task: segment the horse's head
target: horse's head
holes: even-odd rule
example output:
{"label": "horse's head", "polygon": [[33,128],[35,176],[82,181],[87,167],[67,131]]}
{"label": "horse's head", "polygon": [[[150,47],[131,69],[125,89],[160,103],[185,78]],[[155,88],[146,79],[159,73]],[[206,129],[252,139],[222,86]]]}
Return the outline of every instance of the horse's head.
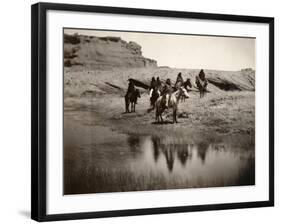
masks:
{"label": "horse's head", "polygon": [[189,98],[189,95],[186,89],[185,87],[184,89],[183,85],[180,89],[181,93],[185,98]]}
{"label": "horse's head", "polygon": [[191,89],[192,88],[192,84],[190,78],[188,78],[184,84],[185,89],[188,85]]}

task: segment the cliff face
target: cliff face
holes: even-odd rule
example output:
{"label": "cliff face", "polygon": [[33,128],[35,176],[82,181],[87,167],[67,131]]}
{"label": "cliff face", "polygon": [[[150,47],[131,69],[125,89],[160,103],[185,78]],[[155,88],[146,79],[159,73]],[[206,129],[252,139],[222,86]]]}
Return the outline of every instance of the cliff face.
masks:
{"label": "cliff face", "polygon": [[143,57],[142,55],[141,46],[134,42],[127,42],[118,37],[97,37],[93,36],[71,35],[64,34],[64,64],[66,67],[70,67],[95,69],[99,69],[103,70],[113,68],[134,68],[153,67],[157,67],[157,63],[155,60]]}

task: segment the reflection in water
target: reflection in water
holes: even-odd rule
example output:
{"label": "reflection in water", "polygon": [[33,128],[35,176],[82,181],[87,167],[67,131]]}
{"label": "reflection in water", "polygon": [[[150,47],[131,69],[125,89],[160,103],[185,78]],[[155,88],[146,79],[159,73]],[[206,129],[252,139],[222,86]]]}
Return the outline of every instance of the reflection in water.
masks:
{"label": "reflection in water", "polygon": [[128,146],[129,146],[132,153],[133,157],[136,157],[140,149],[140,138],[132,135],[131,135],[127,137]]}
{"label": "reflection in water", "polygon": [[[142,173],[151,172],[163,175],[169,181],[175,179],[181,182],[185,182],[187,185],[199,187],[236,185],[243,185],[254,184],[254,155],[252,150],[248,150],[237,148],[226,147],[226,144],[208,144],[202,141],[197,144],[190,144],[178,139],[174,139],[170,142],[166,139],[162,139],[157,137],[143,136],[139,142],[139,151],[141,152],[135,160],[128,161],[131,165],[131,167],[138,167],[138,170],[133,172],[138,176]],[[135,150],[134,148],[130,148],[130,150]]]}
{"label": "reflection in water", "polygon": [[158,138],[152,137],[153,149],[154,155],[153,153],[155,162],[157,162],[158,159],[160,154],[160,147],[159,149],[160,142],[160,138]]}
{"label": "reflection in water", "polygon": [[122,134],[113,131],[109,128],[98,126],[95,127],[95,131],[91,131],[91,127],[86,127],[82,125],[76,125],[76,128],[70,128],[65,132],[64,159],[64,188],[65,194],[70,194],[100,192],[110,192],[143,190],[166,189],[223,186],[246,185],[251,185],[255,184],[255,163],[254,148],[247,149],[241,148],[235,148],[225,143],[210,143],[202,141],[195,144],[188,143],[186,139],[177,138],[169,136],[166,138],[161,138],[154,136],[138,136]]}
{"label": "reflection in water", "polygon": [[190,147],[188,144],[185,148],[184,146],[180,149],[182,150],[178,150],[177,153],[178,158],[183,166],[185,166],[185,165],[187,161],[187,159],[191,159],[192,154],[190,148]]}
{"label": "reflection in water", "polygon": [[182,145],[182,144],[177,145],[171,144],[162,144],[159,137],[149,137],[145,138],[145,141],[152,141],[152,149],[155,162],[156,164],[161,153],[162,154],[163,154],[165,158],[168,170],[172,173],[173,170],[174,163],[176,155],[180,162],[183,166],[186,164],[187,159],[191,157],[190,146],[189,144]]}
{"label": "reflection in water", "polygon": [[164,147],[164,154],[165,156],[168,169],[171,172],[173,169],[175,156],[174,158],[174,150],[172,148],[168,147]]}
{"label": "reflection in water", "polygon": [[[204,142],[200,142],[197,146],[197,147],[192,144],[165,144],[161,143],[161,141],[159,137],[146,137],[144,141],[148,142],[152,140],[152,146],[150,150],[154,151],[153,152],[154,160],[156,164],[161,154],[163,154],[166,161],[167,167],[167,168],[170,172],[173,171],[173,168],[176,156],[181,164],[185,167],[187,160],[191,161],[192,157],[192,150],[195,146],[197,153],[197,157],[199,157],[203,164],[205,161],[208,148],[208,144]],[[216,149],[218,149],[218,146],[215,146]],[[147,147],[147,144],[143,144],[146,145]]]}
{"label": "reflection in water", "polygon": [[204,163],[206,158],[207,148],[208,150],[208,144],[205,142],[199,142],[197,146],[197,149],[198,155],[202,161],[202,163]]}

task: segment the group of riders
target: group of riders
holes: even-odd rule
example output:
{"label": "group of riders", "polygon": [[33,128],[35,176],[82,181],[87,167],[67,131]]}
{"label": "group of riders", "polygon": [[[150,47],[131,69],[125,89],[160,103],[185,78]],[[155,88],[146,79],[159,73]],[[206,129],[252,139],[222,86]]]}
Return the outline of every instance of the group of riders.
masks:
{"label": "group of riders", "polygon": [[[175,84],[173,85],[170,78],[169,78],[163,83],[158,76],[157,78],[153,77],[152,77],[149,88],[149,93],[152,109],[154,109],[155,103],[157,99],[161,96],[162,96],[163,102],[163,106],[168,109],[172,93],[178,90],[183,87],[189,92],[191,87],[192,89],[192,86],[190,78],[187,78],[185,82],[183,78],[181,72],[179,72],[177,76],[177,78]],[[200,98],[204,96],[204,94],[207,90],[207,88],[208,82],[203,69],[201,69],[199,73],[196,77],[195,80],[195,84],[200,93]],[[140,94],[138,90],[138,89],[135,88],[135,84],[133,79],[129,79],[128,89],[126,94],[125,99],[131,94],[136,93],[134,99],[135,97],[135,104],[137,104],[137,99],[139,95],[140,98]],[[128,106],[125,107],[128,108]],[[127,113],[127,108],[126,111]]]}
{"label": "group of riders", "polygon": [[[173,86],[171,81],[169,77],[163,84],[159,77],[155,78],[156,77],[152,77],[150,84],[149,91],[150,98],[152,97],[153,91],[158,92],[159,92],[160,96],[164,95],[167,100],[166,101],[166,106],[168,107],[169,102],[171,94],[182,86],[188,90],[189,90],[188,87],[192,88],[192,86],[190,78],[187,78],[185,82],[183,78],[181,72],[179,72],[175,83],[174,86]],[[195,80],[196,87],[197,87],[200,93],[200,97],[203,97],[205,92],[207,91],[207,88],[208,82],[203,69],[201,69]],[[126,95],[135,91],[135,86],[134,82],[130,78],[128,86],[127,93]]]}
{"label": "group of riders", "polygon": [[166,108],[168,108],[169,102],[170,102],[170,98],[172,93],[177,90],[182,86],[184,86],[186,89],[189,82],[190,84],[190,79],[188,78],[185,83],[180,72],[178,75],[174,87],[169,77],[163,85],[159,77],[158,76],[156,80],[153,76],[150,85],[150,98],[152,98],[152,93],[153,95],[154,91],[159,93],[160,96],[164,96],[163,99],[164,99]]}

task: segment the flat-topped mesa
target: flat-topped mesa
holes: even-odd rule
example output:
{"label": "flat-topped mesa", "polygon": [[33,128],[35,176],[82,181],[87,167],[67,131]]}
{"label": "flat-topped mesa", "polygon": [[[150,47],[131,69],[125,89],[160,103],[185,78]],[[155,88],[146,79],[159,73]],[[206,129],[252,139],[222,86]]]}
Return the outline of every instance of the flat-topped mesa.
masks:
{"label": "flat-topped mesa", "polygon": [[104,37],[88,36],[74,34],[72,35],[64,34],[64,65],[67,67],[71,67],[80,70],[84,68],[105,70],[117,67],[118,68],[130,68],[157,67],[157,61],[155,60],[143,57],[141,47],[140,45],[133,41],[127,42],[123,40],[119,37],[109,36]]}

